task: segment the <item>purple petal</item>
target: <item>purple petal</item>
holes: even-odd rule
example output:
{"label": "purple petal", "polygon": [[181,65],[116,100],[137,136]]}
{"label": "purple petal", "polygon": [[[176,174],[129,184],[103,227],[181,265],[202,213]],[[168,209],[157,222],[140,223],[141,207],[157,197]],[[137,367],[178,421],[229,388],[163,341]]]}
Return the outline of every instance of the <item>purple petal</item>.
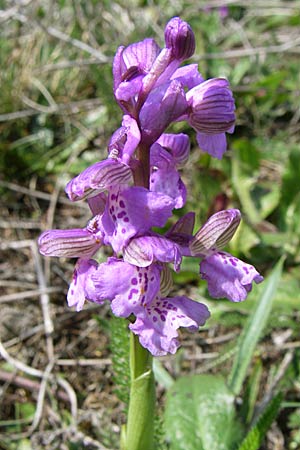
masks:
{"label": "purple petal", "polygon": [[119,104],[122,108],[124,112],[129,112],[130,114],[131,108],[131,104],[132,104],[131,100],[139,93],[142,87],[143,75],[140,75],[129,81],[122,81],[119,85],[115,92],[115,97]]}
{"label": "purple petal", "polygon": [[171,235],[175,233],[180,233],[190,235],[192,235],[195,223],[195,213],[193,212],[189,212],[183,216],[170,228],[166,234],[166,236]]}
{"label": "purple petal", "polygon": [[153,171],[150,177],[150,190],[154,192],[160,192],[166,194],[174,200],[174,208],[177,209],[182,208],[186,202],[187,192],[186,188],[180,177],[179,172],[175,169],[162,170],[158,169],[160,170]]}
{"label": "purple petal", "polygon": [[223,141],[206,142],[202,137],[202,133],[205,136],[213,136],[217,135],[222,136],[222,133],[231,130],[235,120],[235,108],[233,96],[227,80],[220,78],[208,80],[196,86],[187,92],[186,97],[191,109],[188,119],[189,124],[199,133],[198,140],[199,146],[203,149],[219,159],[227,147],[223,136]]}
{"label": "purple petal", "polygon": [[219,252],[205,258],[200,264],[200,273],[203,279],[207,280],[209,294],[215,298],[227,298],[234,302],[239,302],[245,300],[252,287],[252,282],[259,283],[263,281],[263,277],[258,273],[254,267],[225,252]]}
{"label": "purple petal", "polygon": [[182,167],[187,161],[189,157],[190,151],[190,141],[187,135],[182,133],[178,134],[169,134],[163,133],[156,142],[169,151],[170,151],[174,159],[174,161],[177,167]]}
{"label": "purple petal", "polygon": [[108,189],[109,187],[129,184],[132,180],[132,171],[128,166],[116,160],[111,158],[96,163],[82,172],[68,183],[65,190],[71,201],[77,201],[89,196],[93,196],[98,193]]}
{"label": "purple petal", "polygon": [[202,256],[210,254],[210,252],[221,249],[230,241],[239,225],[241,218],[241,214],[239,210],[235,209],[229,209],[220,211],[211,216],[198,231],[190,242],[191,255],[196,256]]}
{"label": "purple petal", "polygon": [[134,333],[138,335],[141,345],[147,349],[155,356],[161,356],[170,353],[174,354],[179,346],[178,338],[178,327],[185,327],[190,331],[197,331],[200,325],[204,325],[210,314],[207,308],[204,304],[198,303],[184,296],[172,298],[156,298],[154,301],[138,314],[135,322],[128,326]]}
{"label": "purple petal", "polygon": [[93,260],[79,259],[77,263],[73,274],[73,278],[68,291],[67,297],[68,305],[71,307],[76,306],[76,310],[79,311],[83,308],[84,303],[86,299],[92,301],[102,304],[103,303],[99,298],[97,291],[96,291],[91,277],[97,269],[98,263]]}
{"label": "purple petal", "polygon": [[113,64],[113,76],[114,92],[122,81],[122,77],[123,71],[127,70],[126,69],[123,64],[122,55],[123,52],[125,47],[124,46],[120,46],[117,50],[117,51],[114,57]]}
{"label": "purple petal", "polygon": [[119,317],[127,317],[144,309],[147,304],[152,302],[159,290],[160,282],[160,269],[155,265],[145,268],[140,268],[118,259],[114,258],[109,258],[107,262],[99,265],[97,270],[93,275],[93,281],[98,295],[101,300],[107,299],[112,302],[111,306],[114,314]]}
{"label": "purple petal", "polygon": [[102,214],[104,212],[107,199],[107,196],[104,194],[106,193],[100,193],[92,197],[89,197],[87,200],[89,207],[94,216]]}
{"label": "purple petal", "polygon": [[137,66],[140,72],[145,74],[149,72],[154,62],[160,51],[160,48],[157,44],[153,38],[147,38],[142,41],[132,44],[125,48],[122,53],[122,58],[124,66],[128,69],[131,67]]}
{"label": "purple petal", "polygon": [[208,153],[212,156],[218,158],[216,159],[221,159],[227,148],[226,136],[225,133],[217,134],[205,134],[197,132],[197,141],[200,148],[202,150]]}
{"label": "purple petal", "polygon": [[152,91],[150,93],[140,112],[139,118],[142,131],[142,139],[149,144],[152,144],[162,133],[170,123],[174,121],[186,111],[188,106],[182,85],[178,81],[174,80],[160,86]]}
{"label": "purple petal", "polygon": [[157,261],[165,263],[173,263],[176,271],[178,271],[180,266],[181,260],[182,258],[178,246],[174,243],[163,236],[157,235],[150,235],[148,236],[143,236],[132,239],[128,245],[124,250],[123,253],[124,260],[139,267],[146,267]]}
{"label": "purple petal", "polygon": [[159,227],[164,226],[168,218],[171,216],[174,205],[174,201],[168,196],[160,193],[151,192],[144,188],[135,186],[121,190],[111,190],[105,212],[102,219],[102,225],[106,236],[105,243],[110,244],[116,252],[121,251],[131,238],[137,234],[147,232],[152,226]]}
{"label": "purple petal", "polygon": [[86,229],[75,229],[63,230],[55,229],[53,230],[48,230],[42,233],[38,240],[39,250],[41,254],[45,256],[66,257],[73,258],[84,257],[86,258],[91,256],[99,249],[102,244],[102,238],[101,233],[97,234],[92,233]]}
{"label": "purple petal", "polygon": [[191,89],[199,84],[204,82],[204,80],[198,70],[198,65],[196,64],[191,64],[179,68],[174,72],[171,78],[171,79],[175,79],[181,82],[183,86],[189,88],[187,89]]}
{"label": "purple petal", "polygon": [[108,148],[109,152],[109,157],[116,159],[125,164],[129,165],[131,159],[140,142],[141,137],[139,128],[136,121],[128,115],[123,115],[122,126],[112,134]]}
{"label": "purple petal", "polygon": [[173,156],[157,142],[156,142],[151,146],[150,151],[150,166],[154,169],[158,169],[156,168],[167,170],[174,167],[175,166],[175,162]]}

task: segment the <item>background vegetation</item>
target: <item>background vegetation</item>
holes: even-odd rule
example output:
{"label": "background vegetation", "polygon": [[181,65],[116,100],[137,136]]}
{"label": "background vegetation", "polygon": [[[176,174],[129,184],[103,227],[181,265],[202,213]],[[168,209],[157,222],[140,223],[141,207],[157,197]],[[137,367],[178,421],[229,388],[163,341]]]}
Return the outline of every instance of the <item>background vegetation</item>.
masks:
{"label": "background vegetation", "polygon": [[[85,226],[90,213],[84,204],[70,205],[63,191],[66,181],[90,164],[104,157],[109,136],[120,125],[121,113],[113,99],[111,65],[116,48],[153,35],[162,46],[164,24],[175,14],[192,24],[198,46],[191,62],[197,62],[204,78],[224,76],[230,80],[236,98],[237,112],[236,132],[229,138],[229,150],[221,162],[199,152],[193,131],[181,124],[176,129],[190,134],[193,147],[192,155],[183,176],[190,193],[187,209],[197,211],[197,226],[214,212],[227,207],[238,207],[242,210],[244,220],[230,248],[235,255],[252,263],[267,276],[281,256],[285,258],[283,273],[263,335],[258,345],[238,404],[242,409],[246,398],[255,410],[265,397],[279,390],[283,393],[280,412],[262,444],[263,449],[300,449],[300,340],[300,148],[300,2],[279,0],[249,2],[245,0],[178,1],[23,0],[0,2],[0,87],[0,196],[1,214],[0,301],[1,305],[0,326],[1,345],[0,376],[1,383],[0,449],[116,449],[127,397],[126,385],[114,389],[114,379],[124,372],[125,348],[119,356],[116,350],[124,337],[123,323],[111,319],[108,308],[89,305],[80,314],[69,310],[64,303],[74,261],[61,259],[43,260],[37,252],[36,239],[45,228],[68,228]],[[208,300],[204,284],[199,281],[197,261],[187,261],[183,272],[176,276],[176,289],[196,298],[202,295],[213,313],[206,329],[195,335],[182,334],[183,347],[176,356],[163,358],[157,369],[159,398],[162,405],[169,379],[164,369],[175,379],[182,374],[212,373],[225,375],[238,348],[237,339],[249,314],[255,306],[264,285],[255,288],[244,304]]]}

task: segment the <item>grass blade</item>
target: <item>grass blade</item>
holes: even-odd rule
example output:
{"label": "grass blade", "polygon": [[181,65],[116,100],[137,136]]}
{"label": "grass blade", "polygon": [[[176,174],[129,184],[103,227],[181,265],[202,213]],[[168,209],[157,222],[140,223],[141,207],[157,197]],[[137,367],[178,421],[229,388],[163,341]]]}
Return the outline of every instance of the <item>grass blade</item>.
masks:
{"label": "grass blade", "polygon": [[247,374],[247,371],[254,353],[256,345],[267,322],[272,309],[272,302],[281,277],[284,259],[281,258],[269,276],[265,283],[265,286],[262,295],[248,320],[244,330],[241,335],[238,344],[238,348],[230,375],[229,376],[229,386],[234,394],[238,395],[240,393],[242,386]]}

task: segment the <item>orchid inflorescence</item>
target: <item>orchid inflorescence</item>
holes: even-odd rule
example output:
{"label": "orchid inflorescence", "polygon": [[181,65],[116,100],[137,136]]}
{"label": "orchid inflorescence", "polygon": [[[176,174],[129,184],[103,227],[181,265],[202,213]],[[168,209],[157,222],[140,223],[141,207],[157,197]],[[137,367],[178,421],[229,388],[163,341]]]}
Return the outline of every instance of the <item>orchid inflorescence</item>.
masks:
{"label": "orchid inflorescence", "polygon": [[[76,306],[77,311],[82,310],[85,300],[100,304],[109,299],[113,315],[130,319],[128,328],[139,337],[139,342],[155,356],[175,353],[178,347],[178,328],[183,327],[195,332],[210,316],[207,306],[184,296],[167,297],[172,288],[171,262],[175,271],[179,271],[182,257],[199,257],[201,278],[207,281],[209,294],[216,298],[224,297],[235,302],[244,301],[254,282],[259,283],[263,278],[254,267],[221,250],[230,241],[242,218],[238,209],[230,209],[217,212],[194,234],[195,212],[190,212],[182,216],[164,235],[152,230],[165,226],[174,209],[182,208],[186,204],[187,191],[179,172],[189,158],[190,144],[188,135],[164,133],[172,122],[185,121],[195,129],[199,148],[220,160],[226,150],[226,132],[233,132],[235,117],[233,96],[226,79],[220,78],[204,80],[195,63],[179,67],[182,62],[191,57],[195,49],[195,39],[191,26],[175,16],[167,24],[165,30],[165,47],[161,49],[153,39],[147,39],[118,49],[113,61],[114,95],[123,113],[122,126],[113,133],[109,143],[107,159],[93,164],[69,182],[66,187],[66,192],[72,202],[86,198],[93,216],[84,229],[46,230],[39,238],[40,253],[47,256],[78,258],[67,296],[68,306]],[[110,246],[113,255],[100,264],[93,258],[102,246]]]}

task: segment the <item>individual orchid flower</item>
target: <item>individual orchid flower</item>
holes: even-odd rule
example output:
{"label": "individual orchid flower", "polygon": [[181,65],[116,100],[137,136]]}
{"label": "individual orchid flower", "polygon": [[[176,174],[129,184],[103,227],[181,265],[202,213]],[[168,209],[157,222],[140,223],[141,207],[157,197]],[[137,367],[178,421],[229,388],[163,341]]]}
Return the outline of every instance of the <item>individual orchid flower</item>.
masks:
{"label": "individual orchid flower", "polygon": [[203,279],[207,281],[209,294],[215,298],[220,298],[225,297],[234,302],[239,302],[245,300],[252,287],[253,282],[258,283],[262,282],[263,278],[254,267],[223,251],[219,251],[230,241],[240,222],[241,216],[239,210],[232,209],[218,212],[209,218],[208,220],[200,229],[189,243],[190,251],[192,256],[198,256],[203,258],[200,264],[200,273]]}
{"label": "individual orchid flower", "polygon": [[205,81],[194,87],[187,92],[186,96],[190,109],[187,120],[192,127],[197,131],[197,141],[201,149],[207,152],[216,158],[221,159],[226,149],[226,141],[225,132],[232,133],[235,121],[235,108],[233,96],[226,79],[218,78]]}

